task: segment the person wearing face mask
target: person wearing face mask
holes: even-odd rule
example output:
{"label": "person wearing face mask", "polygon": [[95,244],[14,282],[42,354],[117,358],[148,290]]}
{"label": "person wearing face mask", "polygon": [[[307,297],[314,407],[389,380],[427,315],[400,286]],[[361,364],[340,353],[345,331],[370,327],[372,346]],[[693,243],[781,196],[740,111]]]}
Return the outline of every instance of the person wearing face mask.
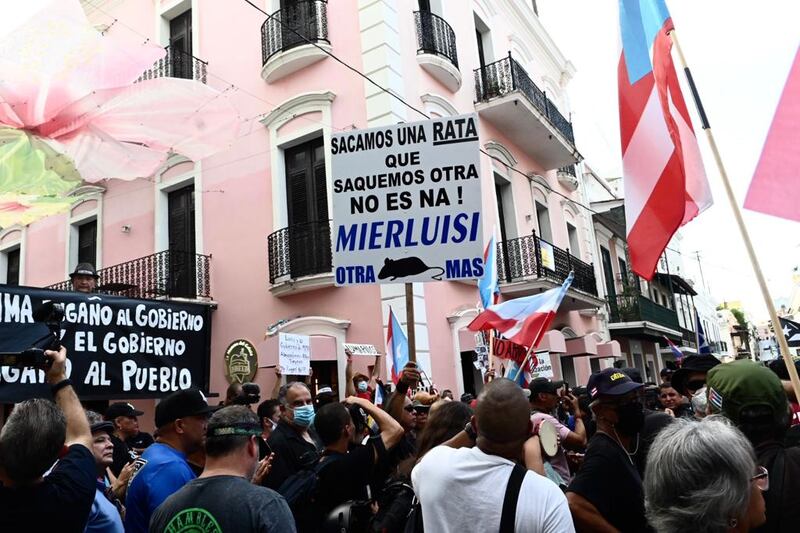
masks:
{"label": "person wearing face mask", "polygon": [[345,352],[347,359],[347,363],[345,368],[346,380],[346,387],[345,394],[348,396],[355,396],[370,401],[372,400],[374,391],[376,387],[376,371],[380,366],[380,354],[375,356],[375,360],[370,372],[370,376],[360,373],[355,373],[353,369],[353,355],[351,351],[346,348]]}
{"label": "person wearing face mask", "polygon": [[[315,420],[317,431],[325,447],[321,461],[326,464],[319,472],[314,509],[310,510],[314,517],[315,527],[310,530],[317,531],[322,520],[335,508],[342,503],[353,500],[369,500],[367,487],[373,474],[380,463],[387,461],[387,452],[399,443],[404,433],[401,425],[385,412],[370,402],[361,398],[351,396],[342,403],[329,404],[321,408]],[[359,444],[362,437],[357,430],[347,405],[356,405],[375,420],[380,433],[375,437],[369,438],[364,445]]]}
{"label": "person wearing face mask", "polygon": [[644,411],[636,393],[643,385],[635,382],[618,369],[610,368],[591,374],[587,387],[591,401],[590,405],[597,421],[597,431],[589,442],[583,463],[567,490],[567,499],[577,531],[609,532],[616,531],[637,533],[649,530],[645,516],[643,484],[634,461],[640,442],[639,434],[644,424]]}
{"label": "person wearing face mask", "polygon": [[262,438],[265,442],[270,438],[272,431],[276,428],[280,418],[280,402],[275,399],[267,399],[260,403],[257,409],[257,415],[260,421],[262,428]]}
{"label": "person wearing face mask", "polygon": [[309,429],[316,417],[311,393],[307,385],[302,382],[292,382],[281,388],[279,396],[281,417],[271,434],[267,443],[275,456],[271,471],[264,481],[265,486],[277,490],[291,476],[299,471],[313,467],[319,457],[320,448],[316,435]]}

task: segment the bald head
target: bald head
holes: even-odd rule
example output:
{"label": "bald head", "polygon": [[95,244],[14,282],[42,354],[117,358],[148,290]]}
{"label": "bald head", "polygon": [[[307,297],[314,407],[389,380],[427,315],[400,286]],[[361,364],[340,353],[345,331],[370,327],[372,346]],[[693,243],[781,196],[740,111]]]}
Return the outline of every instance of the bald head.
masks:
{"label": "bald head", "polygon": [[484,387],[478,399],[475,415],[477,423],[478,436],[497,444],[510,444],[524,441],[530,434],[530,406],[521,388],[515,383],[509,379],[501,378],[492,381]]}

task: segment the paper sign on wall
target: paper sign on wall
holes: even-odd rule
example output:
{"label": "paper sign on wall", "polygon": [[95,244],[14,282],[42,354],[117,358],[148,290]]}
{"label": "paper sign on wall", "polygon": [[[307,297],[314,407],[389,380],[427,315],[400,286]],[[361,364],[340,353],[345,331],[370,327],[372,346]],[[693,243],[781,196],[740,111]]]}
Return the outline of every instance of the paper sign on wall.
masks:
{"label": "paper sign on wall", "polygon": [[354,355],[371,356],[375,356],[379,355],[377,348],[373,345],[369,344],[365,344],[343,343],[344,348],[349,351]]}
{"label": "paper sign on wall", "polygon": [[310,347],[310,337],[305,335],[300,335],[284,333],[279,333],[279,363],[282,368],[284,375],[302,375],[306,376],[310,374],[310,360],[311,356]]}
{"label": "paper sign on wall", "polygon": [[466,279],[474,279],[483,275],[483,251],[479,146],[476,113],[376,128],[348,131],[332,135],[331,143],[333,223],[332,239],[334,273],[336,285]]}
{"label": "paper sign on wall", "polygon": [[553,245],[544,241],[540,239],[540,247],[542,266],[550,270],[555,271],[556,267],[554,255]]}
{"label": "paper sign on wall", "polygon": [[535,360],[532,364],[531,372],[532,378],[543,377],[552,379],[554,375],[553,369],[551,364],[549,351],[543,351],[541,352],[536,352],[534,356]]}

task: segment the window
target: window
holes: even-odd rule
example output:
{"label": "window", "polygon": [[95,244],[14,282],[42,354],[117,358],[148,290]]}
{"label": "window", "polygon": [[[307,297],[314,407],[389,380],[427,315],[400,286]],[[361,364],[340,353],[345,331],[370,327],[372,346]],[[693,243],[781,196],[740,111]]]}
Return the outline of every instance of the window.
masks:
{"label": "window", "polygon": [[189,79],[193,79],[192,44],[192,11],[190,9],[170,20],[170,38],[169,40],[171,53],[172,71],[172,76],[178,78]]}
{"label": "window", "polygon": [[572,386],[577,385],[577,380],[574,363],[574,359],[571,357],[561,357],[560,360],[562,373],[561,379],[566,381]]}
{"label": "window", "polygon": [[623,283],[627,283],[628,279],[628,273],[627,264],[625,260],[619,257],[618,258],[619,272],[620,276],[623,281]]}
{"label": "window", "polygon": [[195,208],[194,185],[192,184],[168,193],[168,228],[169,250],[169,277],[167,290],[171,296],[177,296],[195,298]]}
{"label": "window", "polygon": [[609,298],[613,300],[616,295],[616,289],[613,277],[612,265],[610,251],[604,247],[600,247],[603,272],[606,284],[606,288]]}
{"label": "window", "polygon": [[77,263],[89,263],[96,267],[97,261],[97,221],[93,220],[78,226],[77,231],[78,235],[77,250]]}
{"label": "window", "polygon": [[539,231],[539,237],[552,244],[552,233],[550,223],[548,208],[539,202],[535,202],[536,215]]}
{"label": "window", "polygon": [[20,267],[20,248],[15,249],[5,252],[6,266],[5,283],[9,285],[19,285]]}
{"label": "window", "polygon": [[573,225],[568,222],[566,224],[569,243],[570,249],[569,248],[570,254],[576,257],[580,257],[580,250],[578,234],[577,228]]}

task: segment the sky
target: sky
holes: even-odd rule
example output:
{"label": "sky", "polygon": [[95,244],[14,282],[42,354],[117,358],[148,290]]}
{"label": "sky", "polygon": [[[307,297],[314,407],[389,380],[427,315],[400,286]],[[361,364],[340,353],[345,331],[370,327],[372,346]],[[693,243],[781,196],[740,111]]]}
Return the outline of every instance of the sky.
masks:
{"label": "sky", "polygon": [[[800,39],[800,0],[667,0],[677,35],[694,78],[740,207],[742,204]],[[616,0],[538,0],[540,20],[577,72],[568,87],[576,144],[587,162],[601,177],[621,176],[616,70],[620,52]],[[695,252],[699,252],[706,286],[716,302],[740,300],[756,322],[768,319],[767,311],[734,220],[718,173],[685,82],[683,91],[692,115],[715,204],[681,230],[685,272],[701,284]],[[793,268],[800,266],[800,223],[744,210],[743,215],[774,301],[791,296]],[[679,69],[677,54],[672,54]]]}

